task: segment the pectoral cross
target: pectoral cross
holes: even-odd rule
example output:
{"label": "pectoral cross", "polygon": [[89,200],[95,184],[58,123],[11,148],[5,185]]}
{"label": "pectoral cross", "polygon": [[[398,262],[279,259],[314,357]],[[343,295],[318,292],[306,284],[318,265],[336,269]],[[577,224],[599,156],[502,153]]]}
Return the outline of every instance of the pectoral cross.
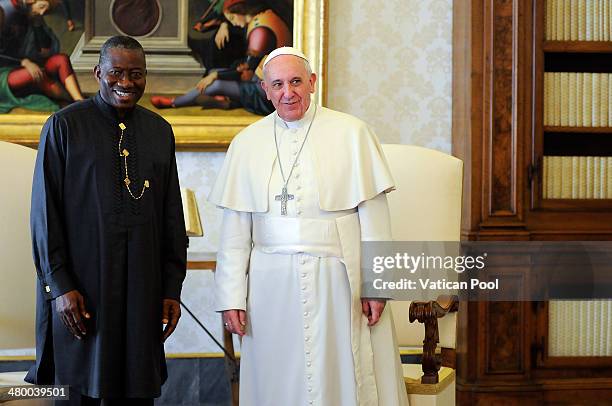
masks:
{"label": "pectoral cross", "polygon": [[294,195],[290,194],[287,193],[287,187],[283,186],[281,195],[275,195],[275,200],[281,202],[281,215],[286,216],[287,214],[287,202],[288,200],[292,200],[294,199]]}

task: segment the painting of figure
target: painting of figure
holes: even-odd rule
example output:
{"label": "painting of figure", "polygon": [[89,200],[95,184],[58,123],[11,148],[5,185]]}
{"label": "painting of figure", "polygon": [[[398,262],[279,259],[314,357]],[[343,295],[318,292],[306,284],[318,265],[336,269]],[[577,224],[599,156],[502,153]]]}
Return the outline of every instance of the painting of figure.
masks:
{"label": "painting of figure", "polygon": [[263,72],[259,67],[269,51],[283,45],[298,45],[311,59],[313,68],[320,74],[315,97],[319,103],[325,103],[325,66],[321,57],[326,46],[326,26],[321,24],[326,18],[328,0],[302,0],[298,8],[294,7],[294,0],[0,0],[0,140],[36,146],[42,126],[51,112],[82,98],[92,97],[99,88],[91,69],[98,63],[100,45],[111,36],[125,34],[135,37],[144,47],[147,58],[147,94],[138,101],[144,107],[157,112],[172,123],[179,148],[225,148],[238,131],[272,110],[259,84]]}
{"label": "painting of figure", "polygon": [[76,29],[74,8],[69,0],[0,0],[0,113],[7,113],[16,108],[24,108],[30,110],[51,112],[66,104],[83,99],[79,83],[68,56],[63,50],[57,33],[47,22],[46,14],[56,14],[55,23],[61,21],[60,34],[64,32],[72,33]]}
{"label": "painting of figure", "polygon": [[[164,39],[181,24],[187,31],[187,56],[193,65],[191,73],[177,84],[177,89],[145,97],[140,102],[150,108],[164,110],[159,113],[174,115],[170,110],[183,107],[177,114],[198,115],[221,114],[223,110],[235,109],[237,115],[265,115],[273,110],[259,84],[262,77],[260,66],[268,53],[278,47],[293,44],[293,0],[182,0],[176,3],[157,0],[94,0],[87,2],[80,0],[0,0],[0,113],[52,112],[72,102],[90,96],[93,91],[91,72],[95,59],[89,59],[84,63],[82,58],[89,50],[80,51],[74,47],[84,38],[96,38],[101,42],[104,36],[119,34],[130,35],[142,40],[148,55],[157,55],[157,65],[147,65],[151,90],[165,81],[164,66],[160,64],[160,50],[147,48],[147,39]],[[97,19],[95,25],[84,26],[86,8]],[[188,18],[176,18],[180,4],[187,4]],[[172,58],[172,52],[165,57]]]}
{"label": "painting of figure", "polygon": [[226,109],[242,108],[254,114],[266,115],[273,111],[273,107],[266,97],[259,84],[264,75],[260,67],[266,55],[277,47],[292,45],[292,0],[265,1],[261,0],[214,0],[210,2],[199,2],[204,12],[191,27],[203,36],[190,35],[190,45],[195,55],[202,65],[204,77],[189,91],[179,96],[153,95],[150,102],[159,109],[177,108],[191,106]]}

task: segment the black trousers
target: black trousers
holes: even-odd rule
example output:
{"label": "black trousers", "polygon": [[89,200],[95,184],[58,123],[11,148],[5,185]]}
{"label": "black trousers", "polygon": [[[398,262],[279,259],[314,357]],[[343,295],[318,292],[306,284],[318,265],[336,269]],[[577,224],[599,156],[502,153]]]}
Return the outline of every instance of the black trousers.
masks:
{"label": "black trousers", "polygon": [[53,405],[57,406],[124,406],[128,405],[132,406],[153,406],[155,400],[146,398],[119,398],[107,399],[91,398],[71,389],[69,390],[70,400],[55,400]]}

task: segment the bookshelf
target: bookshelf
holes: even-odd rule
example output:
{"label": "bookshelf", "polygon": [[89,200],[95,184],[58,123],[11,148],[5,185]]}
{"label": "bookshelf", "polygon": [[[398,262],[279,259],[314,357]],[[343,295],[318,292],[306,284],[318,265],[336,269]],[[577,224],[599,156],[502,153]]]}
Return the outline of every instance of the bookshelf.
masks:
{"label": "bookshelf", "polygon": [[[532,171],[535,178],[534,208],[561,210],[588,210],[612,207],[612,177],[612,13],[610,1],[586,0],[546,0],[535,3],[534,27],[535,75],[538,79],[535,100],[534,134],[535,160]],[[608,202],[595,202],[602,199]]]}
{"label": "bookshelf", "polygon": [[[462,240],[541,241],[612,240],[612,0],[467,0],[453,3],[453,113],[452,152],[464,161],[464,190],[462,224]],[[612,399],[612,356],[555,356],[551,350],[550,309],[554,307],[550,302],[461,302],[458,315],[457,386],[457,405],[484,404],[535,405],[568,403],[595,404],[602,399]],[[525,283],[524,277],[531,269],[517,261],[499,272],[514,275],[519,283]]]}

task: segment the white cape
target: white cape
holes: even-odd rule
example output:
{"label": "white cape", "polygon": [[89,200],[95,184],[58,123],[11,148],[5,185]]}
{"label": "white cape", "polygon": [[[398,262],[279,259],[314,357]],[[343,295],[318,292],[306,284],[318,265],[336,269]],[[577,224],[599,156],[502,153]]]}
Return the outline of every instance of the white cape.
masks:
{"label": "white cape", "polygon": [[[363,122],[353,116],[318,106],[309,136],[313,151],[314,163],[319,190],[319,205],[322,211],[336,211],[354,208],[361,202],[372,198],[382,192],[393,190],[393,181],[382,149],[373,131]],[[238,211],[263,213],[268,211],[268,189],[261,186],[268,186],[273,166],[276,160],[276,149],[273,134],[276,111],[240,132],[231,143],[224,162],[209,196],[209,201],[218,206]],[[337,179],[346,179],[339,183]]]}

